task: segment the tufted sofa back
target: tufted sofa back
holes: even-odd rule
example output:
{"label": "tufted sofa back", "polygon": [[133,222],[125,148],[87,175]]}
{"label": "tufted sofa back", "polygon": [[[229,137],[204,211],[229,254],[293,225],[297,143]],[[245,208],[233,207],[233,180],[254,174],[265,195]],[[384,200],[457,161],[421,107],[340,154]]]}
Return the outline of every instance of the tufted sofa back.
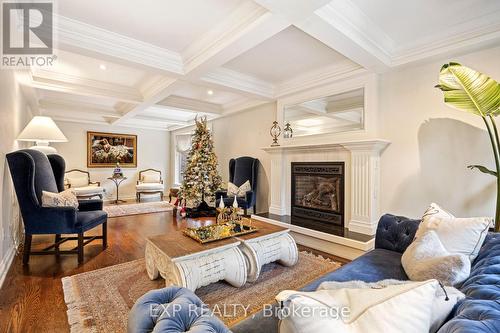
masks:
{"label": "tufted sofa back", "polygon": [[390,214],[385,214],[380,218],[376,233],[375,248],[385,249],[401,253],[403,253],[413,240],[419,225],[420,221]]}
{"label": "tufted sofa back", "polygon": [[472,266],[470,277],[458,288],[466,295],[466,299],[460,302],[455,311],[453,318],[446,323],[439,331],[439,333],[466,333],[470,332],[485,333],[495,333],[500,332],[500,233],[489,233],[486,238],[480,251]]}

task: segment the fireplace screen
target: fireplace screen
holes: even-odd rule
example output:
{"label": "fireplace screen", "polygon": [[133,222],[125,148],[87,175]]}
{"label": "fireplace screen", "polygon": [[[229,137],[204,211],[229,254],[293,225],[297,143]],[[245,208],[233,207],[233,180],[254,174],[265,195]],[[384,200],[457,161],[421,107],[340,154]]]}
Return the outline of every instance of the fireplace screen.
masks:
{"label": "fireplace screen", "polygon": [[300,217],[338,225],[343,225],[344,200],[344,162],[332,162],[312,163],[308,162],[306,163],[292,163],[292,217]]}

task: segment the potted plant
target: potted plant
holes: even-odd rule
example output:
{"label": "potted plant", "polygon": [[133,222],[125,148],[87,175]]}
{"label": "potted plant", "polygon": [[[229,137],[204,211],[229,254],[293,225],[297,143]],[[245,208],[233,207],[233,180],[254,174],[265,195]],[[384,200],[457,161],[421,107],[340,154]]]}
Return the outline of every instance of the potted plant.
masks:
{"label": "potted plant", "polygon": [[439,84],[435,87],[440,89],[444,95],[444,102],[450,106],[479,116],[483,119],[490,138],[495,162],[496,170],[491,170],[484,166],[478,165],[471,165],[467,167],[473,169],[477,169],[482,172],[496,177],[497,185],[497,191],[495,221],[495,231],[500,231],[500,179],[499,175],[500,171],[500,142],[497,127],[495,122],[495,118],[500,112],[500,84],[486,75],[469,68],[458,63],[451,62],[442,66],[439,76]]}

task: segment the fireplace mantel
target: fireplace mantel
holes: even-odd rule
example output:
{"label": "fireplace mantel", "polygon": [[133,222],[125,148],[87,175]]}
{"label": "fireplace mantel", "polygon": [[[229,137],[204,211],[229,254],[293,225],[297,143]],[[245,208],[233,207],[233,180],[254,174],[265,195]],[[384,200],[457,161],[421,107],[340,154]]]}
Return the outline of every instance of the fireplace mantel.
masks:
{"label": "fireplace mantel", "polygon": [[269,153],[277,153],[291,151],[295,151],[315,149],[315,150],[322,149],[338,149],[344,148],[348,150],[366,150],[380,152],[384,150],[390,143],[390,141],[383,139],[367,139],[365,140],[345,141],[329,143],[309,144],[291,145],[287,145],[272,147],[265,147],[261,149]]}
{"label": "fireplace mantel", "polygon": [[346,219],[346,227],[351,231],[371,235],[375,234],[377,224],[379,217],[380,157],[385,148],[391,143],[386,139],[372,139],[326,143],[318,143],[269,147],[261,148],[271,155],[271,178],[270,182],[271,202],[269,213],[279,215],[290,215],[290,208],[291,188],[290,184],[291,172],[291,162],[302,162],[343,161],[346,165],[345,189],[346,197],[345,203]]}

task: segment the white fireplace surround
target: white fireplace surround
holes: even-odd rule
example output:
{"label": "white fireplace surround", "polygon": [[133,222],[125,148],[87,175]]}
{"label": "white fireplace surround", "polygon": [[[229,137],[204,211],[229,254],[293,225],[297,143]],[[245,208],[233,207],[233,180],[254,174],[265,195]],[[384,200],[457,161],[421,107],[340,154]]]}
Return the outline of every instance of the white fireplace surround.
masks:
{"label": "white fireplace surround", "polygon": [[271,155],[271,175],[270,184],[271,204],[269,210],[270,214],[285,215],[290,215],[291,205],[291,162],[335,162],[339,161],[345,163],[345,227],[351,231],[369,235],[375,234],[379,217],[380,159],[381,154],[391,142],[381,139],[361,140],[319,144],[311,144],[291,145],[262,148]]}

